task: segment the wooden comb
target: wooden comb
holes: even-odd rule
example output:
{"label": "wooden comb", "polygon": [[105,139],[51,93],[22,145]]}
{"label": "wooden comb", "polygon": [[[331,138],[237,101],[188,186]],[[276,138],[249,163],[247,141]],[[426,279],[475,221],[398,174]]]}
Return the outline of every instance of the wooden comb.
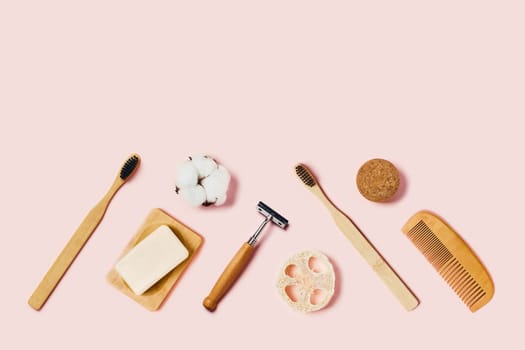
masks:
{"label": "wooden comb", "polygon": [[486,269],[471,249],[456,232],[441,219],[428,211],[420,211],[410,218],[407,223],[401,229],[423,254],[473,313],[489,302],[494,294],[494,285]]}

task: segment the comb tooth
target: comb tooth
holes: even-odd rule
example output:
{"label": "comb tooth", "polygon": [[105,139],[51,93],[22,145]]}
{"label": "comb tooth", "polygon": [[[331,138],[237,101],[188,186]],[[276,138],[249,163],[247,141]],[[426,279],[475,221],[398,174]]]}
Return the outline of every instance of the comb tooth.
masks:
{"label": "comb tooth", "polygon": [[473,290],[469,292],[469,294],[465,296],[465,300],[464,301],[467,305],[479,295],[484,290],[480,287],[482,286],[477,285]]}
{"label": "comb tooth", "polygon": [[469,281],[469,280],[471,277],[468,271],[464,270],[462,276],[456,282],[453,288],[458,296],[460,291],[461,290],[462,290]]}
{"label": "comb tooth", "polygon": [[477,302],[484,294],[483,288],[479,287],[477,288],[476,288],[475,292],[465,300],[465,304],[469,306],[473,305],[475,300]]}
{"label": "comb tooth", "polygon": [[450,268],[453,266],[454,262],[456,262],[456,259],[451,259],[446,262],[446,263],[439,272],[442,276],[446,275]]}
{"label": "comb tooth", "polygon": [[444,280],[448,283],[449,279],[450,276],[454,274],[457,268],[457,261],[454,262],[454,263],[450,265],[450,269],[449,267],[446,272],[441,274]]}
{"label": "comb tooth", "polygon": [[470,289],[474,287],[476,284],[475,280],[474,279],[470,274],[468,278],[462,286],[462,287],[458,289],[458,295],[463,299]]}
{"label": "comb tooth", "polygon": [[464,268],[463,271],[456,281],[452,282],[451,286],[456,293],[465,304],[470,308],[486,294],[479,284],[475,280]]}
{"label": "comb tooth", "polygon": [[466,272],[462,272],[459,276],[453,283],[454,284],[450,284],[450,286],[457,295],[458,293],[457,291],[464,278],[465,278],[467,273]]}
{"label": "comb tooth", "polygon": [[413,232],[421,230],[423,228],[423,224],[424,224],[422,220],[421,220],[409,231],[412,232]]}
{"label": "comb tooth", "polygon": [[459,262],[458,267],[458,273],[456,273],[454,277],[450,279],[450,283],[448,284],[454,285],[462,279],[463,277],[467,272],[461,264]]}
{"label": "comb tooth", "polygon": [[423,222],[419,221],[407,234],[412,241],[417,245],[420,241],[426,237],[424,234],[423,229]]}
{"label": "comb tooth", "polygon": [[443,267],[444,264],[452,258],[452,255],[448,249],[441,242],[424,222],[421,219],[408,233],[409,237],[418,248],[426,257],[429,262],[438,270]]}
{"label": "comb tooth", "polygon": [[421,224],[413,233],[414,239],[414,243],[420,247],[425,247],[427,244],[430,239],[431,241],[432,235],[430,231],[425,229],[425,225],[421,220],[420,223]]}
{"label": "comb tooth", "polygon": [[445,279],[448,280],[451,278],[459,271],[460,267],[460,263],[455,259],[454,258],[454,263],[452,267],[447,275]]}
{"label": "comb tooth", "polygon": [[463,293],[460,297],[462,301],[466,304],[469,304],[467,303],[468,299],[466,296],[467,295],[468,295],[474,290],[476,290],[476,284],[474,283],[470,288],[469,292],[467,293]]}
{"label": "comb tooth", "polygon": [[430,252],[428,253],[431,254],[436,250],[440,248],[439,244],[434,236],[430,233],[427,233],[428,237],[423,241],[422,240],[421,244],[425,249],[424,248],[424,253]]}
{"label": "comb tooth", "polygon": [[471,307],[483,298],[483,297],[487,294],[483,291],[478,297],[474,299],[470,302],[466,305],[470,307]]}
{"label": "comb tooth", "polygon": [[452,286],[452,283],[461,275],[462,271],[460,265],[458,264],[455,268],[454,270],[445,280],[449,286]]}
{"label": "comb tooth", "polygon": [[435,237],[431,237],[433,238],[427,242],[428,248],[428,256],[433,258],[441,252],[444,254],[446,247],[441,246],[437,240],[436,241]]}
{"label": "comb tooth", "polygon": [[477,294],[478,291],[482,289],[480,285],[476,283],[470,288],[470,290],[466,293],[464,295],[464,300],[466,304],[473,296]]}
{"label": "comb tooth", "polygon": [[434,257],[434,258],[431,262],[435,269],[439,270],[443,265],[447,260],[448,262],[449,257],[442,255],[438,255]]}
{"label": "comb tooth", "polygon": [[436,251],[431,262],[434,266],[436,269],[440,269],[451,257],[447,252],[447,251],[446,247],[442,247]]}
{"label": "comb tooth", "polygon": [[425,232],[423,237],[419,240],[417,244],[419,249],[420,249],[425,256],[428,256],[427,252],[430,250],[435,243],[431,234]]}
{"label": "comb tooth", "polygon": [[408,236],[419,249],[421,241],[425,239],[425,237],[421,231],[419,230],[411,230],[408,235]]}
{"label": "comb tooth", "polygon": [[480,286],[479,285],[475,279],[475,278],[471,276],[470,279],[471,279],[469,282],[461,292],[462,292],[462,296],[466,297],[472,290],[476,288],[476,286]]}
{"label": "comb tooth", "polygon": [[451,267],[447,272],[445,275],[442,275],[445,280],[448,283],[453,276],[459,271],[460,264],[459,263],[455,258],[454,261]]}
{"label": "comb tooth", "polygon": [[460,292],[465,286],[468,282],[470,277],[470,274],[465,270],[463,274],[456,282],[453,287],[452,287],[456,294],[461,297]]}
{"label": "comb tooth", "polygon": [[445,254],[437,261],[436,260],[436,265],[440,266],[441,268],[450,261],[453,260],[452,257],[453,256],[449,256]]}
{"label": "comb tooth", "polygon": [[469,273],[461,266],[458,274],[452,279],[450,281],[449,285],[455,290],[456,287],[458,283],[460,283],[463,278]]}
{"label": "comb tooth", "polygon": [[[452,259],[452,255],[448,249],[440,242],[439,243],[440,248],[437,252],[439,255],[439,260],[442,260],[447,261],[451,259]],[[441,268],[443,266],[443,262],[439,267]]]}

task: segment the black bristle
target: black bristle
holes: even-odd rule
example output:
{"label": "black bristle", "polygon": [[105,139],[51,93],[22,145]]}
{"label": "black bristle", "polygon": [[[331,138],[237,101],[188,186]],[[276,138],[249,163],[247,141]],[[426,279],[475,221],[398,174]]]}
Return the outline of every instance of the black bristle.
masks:
{"label": "black bristle", "polygon": [[135,155],[134,155],[128,159],[122,167],[120,173],[120,178],[123,180],[127,179],[133,172],[137,166],[139,161],[139,158]]}
{"label": "black bristle", "polygon": [[295,169],[297,175],[306,186],[312,187],[316,185],[316,181],[305,167],[301,165],[297,165]]}

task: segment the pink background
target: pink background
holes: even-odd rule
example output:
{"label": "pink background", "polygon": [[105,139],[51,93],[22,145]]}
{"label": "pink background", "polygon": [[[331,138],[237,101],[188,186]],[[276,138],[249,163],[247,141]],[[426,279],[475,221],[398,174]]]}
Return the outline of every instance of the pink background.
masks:
{"label": "pink background", "polygon": [[[0,2],[0,102],[2,166],[0,187],[3,237],[0,249],[2,284],[0,349],[45,349],[244,348],[438,349],[485,348],[523,349],[523,312],[524,190],[525,32],[523,1],[106,1],[7,1]],[[104,277],[151,208],[161,207],[206,237],[202,249],[160,311],[151,313],[111,287]],[[419,209],[430,209],[441,215],[464,237],[488,267],[497,288],[493,301],[472,315],[399,229]],[[310,164],[332,200],[348,213],[418,295],[422,304],[414,311],[406,313],[335,226],[320,202],[303,188],[293,174],[293,165],[300,161]],[[42,311],[36,313],[26,303],[32,291],[90,208],[102,197],[128,154],[139,152],[144,160],[137,176],[116,195],[105,218]],[[328,255],[337,269],[337,295],[328,309],[307,316],[293,311],[281,299],[274,286],[280,265],[292,254],[312,247]],[[224,208],[192,209],[173,192],[176,165],[188,155],[199,152],[210,153],[230,169],[236,180],[233,204]],[[212,315],[200,305],[227,261],[263,220],[253,207],[261,199],[290,219],[289,231],[269,228],[250,267]],[[356,171],[365,160],[376,157],[391,159],[403,173],[406,187],[401,198],[392,204],[373,204],[360,196],[354,183]]]}

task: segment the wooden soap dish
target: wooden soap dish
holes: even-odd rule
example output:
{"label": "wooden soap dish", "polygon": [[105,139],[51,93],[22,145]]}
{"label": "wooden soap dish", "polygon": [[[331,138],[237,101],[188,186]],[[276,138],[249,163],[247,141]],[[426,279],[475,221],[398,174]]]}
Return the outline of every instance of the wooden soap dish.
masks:
{"label": "wooden soap dish", "polygon": [[120,291],[128,296],[149,310],[154,311],[159,308],[181,275],[188,266],[201,245],[203,240],[201,236],[183,224],[160,209],[156,208],[151,211],[143,224],[123,251],[117,261],[130,251],[136,245],[161,225],[167,225],[177,236],[187,249],[189,253],[189,257],[143,294],[139,295],[134,294],[114,268],[111,269],[107,275],[108,282]]}

